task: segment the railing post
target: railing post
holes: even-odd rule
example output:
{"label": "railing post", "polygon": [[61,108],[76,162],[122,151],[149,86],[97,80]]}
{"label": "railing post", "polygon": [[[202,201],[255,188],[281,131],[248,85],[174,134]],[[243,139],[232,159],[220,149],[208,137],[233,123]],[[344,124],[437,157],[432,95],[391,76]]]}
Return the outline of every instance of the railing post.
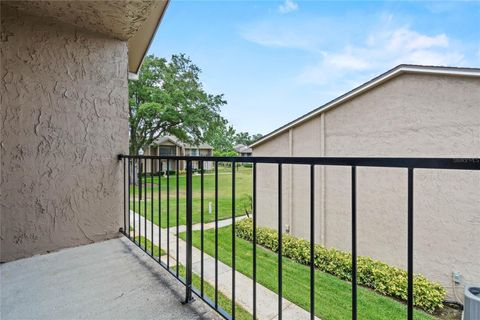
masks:
{"label": "railing post", "polygon": [[414,234],[414,212],[413,214],[414,206],[414,170],[413,166],[408,168],[407,205],[408,214],[407,221],[407,287],[407,320],[413,320],[414,301],[413,274],[413,268],[414,246],[413,242]]}
{"label": "railing post", "polygon": [[356,193],[357,187],[356,166],[352,166],[351,169],[351,202],[352,210],[351,215],[352,251],[352,308],[352,320],[357,320],[357,257],[357,197]]}
{"label": "railing post", "polygon": [[187,244],[186,251],[186,296],[184,304],[190,303],[193,299],[192,294],[192,221],[192,170],[192,160],[187,160],[186,181],[186,246]]}

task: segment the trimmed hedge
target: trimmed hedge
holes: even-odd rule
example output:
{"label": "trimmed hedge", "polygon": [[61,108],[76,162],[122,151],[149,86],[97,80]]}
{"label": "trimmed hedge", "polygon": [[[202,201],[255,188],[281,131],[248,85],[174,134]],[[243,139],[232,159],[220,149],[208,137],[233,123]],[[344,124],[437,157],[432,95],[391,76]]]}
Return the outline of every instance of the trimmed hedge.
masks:
{"label": "trimmed hedge", "polygon": [[[372,258],[359,256],[357,260],[357,284],[373,289],[382,294],[406,301],[407,297],[407,272],[399,268],[393,267]],[[333,275],[344,280],[351,281],[351,266],[352,258],[350,253],[341,251],[333,248],[328,249],[320,245],[315,245],[314,252],[314,265],[319,270]],[[418,274],[414,274],[414,305],[428,312],[432,312],[442,307],[446,291],[440,284],[431,281]],[[284,233],[282,240],[282,255],[304,265],[310,265],[310,242]],[[257,226],[257,243],[275,252],[278,252],[277,230]],[[253,224],[251,219],[243,219],[236,224],[236,236],[249,241],[253,241]]]}

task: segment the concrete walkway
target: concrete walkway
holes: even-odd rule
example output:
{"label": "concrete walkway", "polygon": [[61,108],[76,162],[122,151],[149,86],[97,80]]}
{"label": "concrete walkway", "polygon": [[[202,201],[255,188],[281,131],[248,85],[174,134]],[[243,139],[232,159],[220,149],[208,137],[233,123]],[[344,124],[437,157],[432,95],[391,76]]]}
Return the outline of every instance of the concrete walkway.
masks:
{"label": "concrete walkway", "polygon": [[[278,295],[269,289],[257,283],[257,318],[263,320],[277,319],[278,313]],[[249,312],[253,314],[253,283],[252,279],[235,270],[236,294],[236,303],[240,305]],[[218,290],[228,297],[232,296],[232,268],[218,260]],[[282,299],[282,313],[283,319],[310,319],[310,313],[299,307],[286,299]],[[214,287],[215,282],[215,258],[205,253],[204,254],[204,280]],[[171,227],[169,231],[170,249],[169,253],[170,259],[170,267],[176,264],[176,227]],[[192,271],[198,275],[201,275],[201,251],[193,246],[192,251]],[[153,238],[152,235],[150,222],[147,218],[147,230],[146,237],[158,246],[159,233],[159,227],[153,224]],[[186,242],[179,238],[179,255],[178,259],[181,265],[186,265]],[[134,220],[138,228],[139,221],[142,226],[142,236],[144,232],[145,221],[143,217],[130,211],[130,218],[131,224]],[[160,247],[167,253],[167,229],[161,229],[162,242]],[[232,224],[232,219],[218,221],[219,228]],[[204,224],[204,230],[215,228],[215,222]],[[192,230],[200,230],[200,223],[192,226]],[[186,226],[179,226],[179,232],[183,232]],[[236,221],[247,218],[244,216],[242,217],[237,217]],[[166,255],[162,257],[162,261],[166,263]]]}
{"label": "concrete walkway", "polygon": [[8,262],[0,265],[0,320],[35,319],[55,320],[76,319],[102,320],[111,319],[186,319],[222,319],[212,309],[199,299],[188,305],[181,304],[185,294],[185,287],[129,240],[125,237],[61,250],[56,252]]}

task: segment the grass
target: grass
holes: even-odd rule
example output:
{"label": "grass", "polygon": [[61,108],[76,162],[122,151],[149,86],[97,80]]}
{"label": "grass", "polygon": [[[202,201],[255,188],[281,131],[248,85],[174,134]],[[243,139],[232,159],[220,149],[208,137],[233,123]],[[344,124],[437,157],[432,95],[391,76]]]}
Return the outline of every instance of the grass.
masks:
{"label": "grass", "polygon": [[[222,307],[226,311],[231,314],[232,309],[231,307],[232,303],[230,299],[226,296],[220,292],[218,294],[218,305]],[[242,307],[236,303],[236,319],[243,320],[248,320],[252,319],[252,315]],[[146,247],[147,251],[150,252],[152,243],[151,241],[142,236],[135,238],[135,242],[142,246]],[[215,288],[205,281],[204,284],[204,294],[209,297],[214,297],[215,293]],[[193,272],[192,275],[192,282],[195,287],[200,288],[201,286],[201,278]],[[163,256],[166,252],[162,249],[155,245],[153,247],[153,256],[158,257],[159,253]],[[185,278],[185,268],[181,265],[179,265],[179,275]],[[174,270],[176,269],[172,268]]]}
{"label": "grass", "polygon": [[[232,307],[231,309],[232,301],[228,297],[220,292],[218,292],[218,305],[222,307],[226,311],[230,314],[232,313]],[[251,320],[252,316],[249,312],[239,305],[237,303],[235,309],[236,315],[235,319],[244,320]],[[204,294],[209,297],[215,297],[215,291],[214,287],[209,284],[208,282],[204,281]],[[201,278],[196,274],[192,272],[192,283],[194,287],[199,288],[201,287]],[[183,265],[179,265],[179,275],[185,278],[185,269]]]}
{"label": "grass", "polygon": [[[177,208],[176,187],[177,183],[175,175],[168,177],[147,177],[147,185],[146,218],[163,228],[168,227],[176,226],[177,215],[176,214]],[[236,216],[244,215],[246,209],[250,208],[249,196],[252,191],[252,173],[251,168],[239,167],[236,173],[236,191],[235,195],[236,199],[235,212]],[[219,220],[232,217],[232,178],[231,171],[219,171],[218,180],[218,212]],[[205,173],[204,178],[204,222],[211,222],[215,220],[215,176],[211,173]],[[201,198],[200,200],[201,180],[200,175],[194,175],[192,178],[192,195],[193,199],[192,204],[192,216],[194,224],[201,222]],[[180,175],[178,179],[179,192],[178,207],[179,215],[178,217],[180,226],[186,224],[186,175]],[[130,190],[131,199],[129,208],[145,217],[145,200],[142,199],[140,208],[138,198],[139,190],[138,186],[131,185]],[[167,179],[169,183],[170,193],[168,220],[167,217]],[[212,213],[209,213],[209,201],[212,205]],[[133,192],[135,191],[136,201],[133,201]],[[153,204],[153,219],[152,216],[152,202]],[[160,206],[161,208],[161,222],[160,219]],[[161,189],[161,195],[158,194]]]}
{"label": "grass", "polygon": [[[151,252],[152,244],[152,242],[146,238],[142,236],[136,237],[135,238],[135,242],[139,244],[141,246],[147,249],[146,250],[146,251]],[[153,256],[155,256],[156,257],[165,255],[166,252],[162,249],[155,245],[153,245]]]}
{"label": "grass", "polygon": [[[315,315],[323,319],[351,319],[351,284],[335,277],[317,270],[315,274]],[[358,318],[375,320],[392,319],[406,319],[406,305],[393,299],[386,297],[366,288],[358,287]],[[283,269],[283,297],[309,311],[310,270],[308,266],[304,266],[284,257],[282,265]],[[257,282],[277,293],[278,278],[277,273],[277,254],[260,246],[257,246]],[[236,270],[251,278],[253,258],[252,243],[242,239],[236,238]],[[226,264],[231,266],[231,257],[232,247],[231,238],[232,226],[218,229],[219,260]],[[215,254],[214,239],[215,231],[213,229],[205,231],[205,252],[211,256]],[[435,319],[431,315],[415,310],[414,319]],[[193,231],[193,245],[200,249],[200,231]],[[180,237],[186,238],[183,232]],[[276,305],[271,307],[276,309]]]}

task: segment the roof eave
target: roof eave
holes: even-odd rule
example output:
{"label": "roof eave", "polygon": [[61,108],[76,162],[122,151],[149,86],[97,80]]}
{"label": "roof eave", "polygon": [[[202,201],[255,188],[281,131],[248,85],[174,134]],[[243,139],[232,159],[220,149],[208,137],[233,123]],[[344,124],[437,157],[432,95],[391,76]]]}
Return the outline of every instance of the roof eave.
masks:
{"label": "roof eave", "polygon": [[435,66],[424,66],[416,65],[402,64],[393,68],[363,84],[340,96],[302,116],[271,132],[249,145],[251,149],[282,133],[287,130],[304,122],[318,115],[367,91],[372,89],[385,82],[403,73],[430,74],[469,77],[480,77],[480,69],[476,68],[437,67]]}
{"label": "roof eave", "polygon": [[138,74],[144,59],[153,41],[153,39],[160,25],[169,4],[169,0],[158,1],[157,6],[147,18],[133,37],[128,40],[129,59],[128,64],[129,79],[136,80],[138,79]]}

